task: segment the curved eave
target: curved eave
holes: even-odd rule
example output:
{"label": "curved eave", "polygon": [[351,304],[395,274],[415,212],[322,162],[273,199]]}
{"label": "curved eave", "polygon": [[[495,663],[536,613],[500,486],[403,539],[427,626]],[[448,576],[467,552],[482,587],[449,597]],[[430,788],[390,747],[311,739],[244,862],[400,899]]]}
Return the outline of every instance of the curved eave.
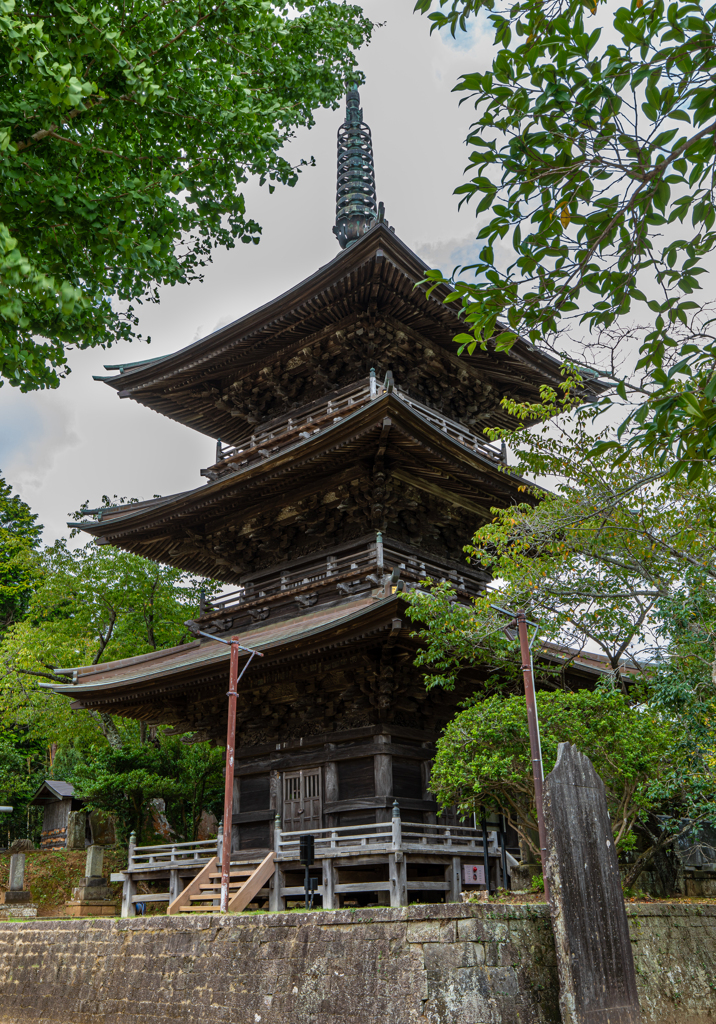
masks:
{"label": "curved eave", "polygon": [[[335,329],[346,317],[349,306],[354,312],[365,311],[376,288],[397,295],[402,287],[404,305],[416,319],[415,327],[453,359],[457,358],[452,338],[465,327],[453,306],[443,303],[449,290],[438,287],[428,299],[423,288],[414,288],[429,268],[389,230],[380,223],[324,267],[276,299],[178,352],[133,366],[127,365],[118,376],[101,378],[121,394],[210,436],[226,436],[226,417],[209,406],[201,416],[186,409],[183,393],[187,388],[229,373],[237,375],[276,357],[282,350],[305,342],[323,330]],[[519,337],[508,353],[477,350],[473,356],[463,356],[459,363],[481,379],[518,384],[537,399],[541,384],[557,384],[561,379],[559,361],[535,348],[532,344]],[[512,418],[498,412],[508,426]]]}
{"label": "curved eave", "polygon": [[282,491],[300,474],[304,480],[308,469],[313,468],[318,478],[326,473],[316,464],[329,457],[335,459],[337,451],[378,427],[386,420],[418,445],[468,490],[478,487],[481,492],[493,486],[498,493],[514,500],[524,500],[524,487],[529,486],[526,480],[502,469],[487,456],[462,445],[439,430],[391,392],[379,398],[310,437],[297,442],[266,458],[243,466],[213,482],[193,490],[143,503],[104,511],[100,521],[72,525],[105,542],[126,546],[129,539],[166,526],[168,522],[197,515],[222,515],[221,506],[230,494],[233,501],[239,494],[251,508],[261,497],[263,485],[275,487],[280,477]]}
{"label": "curved eave", "polygon": [[[80,709],[140,698],[143,692],[150,691],[155,695],[159,686],[176,691],[184,686],[197,686],[209,677],[228,674],[229,645],[207,640],[186,645],[184,650],[175,648],[122,661],[78,669],[78,683],[71,684],[39,683],[42,688],[73,699],[72,708]],[[262,653],[265,659],[254,664],[262,668],[271,663],[304,658],[312,653],[347,644],[386,631],[400,610],[400,598],[393,596],[381,599],[368,598],[348,609],[339,607],[301,615],[274,625],[254,628],[240,634],[241,643]],[[92,677],[83,683],[83,675]],[[405,629],[406,639],[411,630]],[[249,657],[242,652],[241,659]]]}

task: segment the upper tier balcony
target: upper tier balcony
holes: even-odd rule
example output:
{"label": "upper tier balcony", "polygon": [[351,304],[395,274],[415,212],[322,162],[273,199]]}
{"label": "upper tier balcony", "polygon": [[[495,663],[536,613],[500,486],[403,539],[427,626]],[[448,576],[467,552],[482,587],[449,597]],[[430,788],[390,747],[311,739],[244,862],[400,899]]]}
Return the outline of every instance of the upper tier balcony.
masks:
{"label": "upper tier balcony", "polygon": [[385,382],[379,383],[374,375],[337,391],[287,416],[270,421],[252,434],[246,446],[241,448],[224,446],[220,439],[217,443],[215,464],[200,471],[210,481],[216,480],[240,467],[268,458],[285,448],[310,437],[330,425],[337,422],[388,392],[392,392],[403,403],[444,434],[460,445],[487,458],[496,465],[506,465],[506,451],[504,447],[493,444],[469,430],[463,425],[410,396],[393,381],[392,374],[388,372]]}
{"label": "upper tier balcony", "polygon": [[376,598],[419,587],[427,579],[437,582],[448,582],[453,586],[457,600],[464,601],[476,596],[483,590],[489,578],[486,571],[413,550],[409,545],[385,538],[380,533],[374,538],[364,537],[345,544],[332,551],[318,553],[247,576],[239,588],[212,600],[211,605],[203,605],[195,626],[204,631],[219,633],[268,618],[269,614],[274,618],[316,609],[320,605],[365,598],[372,594]]}

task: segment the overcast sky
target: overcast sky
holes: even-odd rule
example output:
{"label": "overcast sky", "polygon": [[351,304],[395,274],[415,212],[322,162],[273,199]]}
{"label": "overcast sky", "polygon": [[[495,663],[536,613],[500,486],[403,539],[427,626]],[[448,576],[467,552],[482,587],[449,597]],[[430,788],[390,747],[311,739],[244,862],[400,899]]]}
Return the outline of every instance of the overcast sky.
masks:
{"label": "overcast sky", "polygon": [[[252,182],[246,190],[248,213],[263,225],[262,243],[217,253],[201,284],[163,289],[160,304],[143,307],[141,332],[152,336],[151,346],[137,343],[71,354],[72,373],[56,390],[23,395],[6,385],[0,389],[0,471],[40,516],[46,543],[66,534],[66,516],[86,499],[99,504],[103,494],[148,498],[202,485],[199,469],[213,463],[213,441],[132,402],[120,400],[114,391],[91,377],[104,372],[102,364],[131,361],[173,352],[280,294],[332,259],[339,252],[334,236],[336,131],[344,111],[318,111],[316,128],[301,132],[286,154],[293,160],[315,156],[317,167],[305,169],[296,188],[279,189],[272,195]],[[387,218],[400,237],[428,263],[450,269],[470,256],[476,230],[473,212],[458,209],[453,190],[461,181],[466,158],[465,139],[471,112],[451,91],[460,74],[486,65],[490,44],[477,29],[455,42],[446,34],[429,35],[429,21],[412,13],[413,0],[371,0],[363,6],[372,20],[384,23],[359,58],[368,82],[360,92],[364,116],[373,133],[378,198],[385,203]]]}

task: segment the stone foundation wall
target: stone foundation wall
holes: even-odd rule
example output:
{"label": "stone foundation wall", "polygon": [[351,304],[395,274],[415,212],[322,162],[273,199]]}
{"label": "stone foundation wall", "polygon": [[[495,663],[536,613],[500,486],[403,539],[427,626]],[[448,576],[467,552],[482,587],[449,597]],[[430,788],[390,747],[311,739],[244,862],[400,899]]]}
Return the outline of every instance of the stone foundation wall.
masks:
{"label": "stone foundation wall", "polygon": [[[555,957],[549,916],[546,906],[437,905],[246,916],[199,915],[120,920],[0,922],[0,1024],[310,1024],[559,1024]],[[629,918],[645,1024],[698,1024],[716,1019],[716,905],[629,906]]]}

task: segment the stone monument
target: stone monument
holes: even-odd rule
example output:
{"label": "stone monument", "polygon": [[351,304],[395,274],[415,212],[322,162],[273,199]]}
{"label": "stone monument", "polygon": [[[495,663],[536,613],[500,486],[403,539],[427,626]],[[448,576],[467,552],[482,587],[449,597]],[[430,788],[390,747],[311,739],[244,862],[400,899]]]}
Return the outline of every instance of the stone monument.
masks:
{"label": "stone monument", "polygon": [[73,899],[66,903],[69,917],[102,916],[117,916],[117,906],[111,899],[111,891],[107,878],[103,876],[103,847],[94,845],[87,848],[85,874],[79,886],[73,890]]}
{"label": "stone monument", "polygon": [[549,852],[547,870],[560,983],[560,1010],[563,1024],[640,1024],[641,1018],[633,959],[616,852],[613,839],[604,785],[589,759],[569,743],[560,743],[555,769],[545,779],[544,808]]}
{"label": "stone monument", "polygon": [[25,870],[25,852],[11,854],[10,862],[9,885],[8,891],[0,895],[0,919],[7,918],[33,918],[37,916],[37,904],[32,902],[30,891],[24,888]]}

